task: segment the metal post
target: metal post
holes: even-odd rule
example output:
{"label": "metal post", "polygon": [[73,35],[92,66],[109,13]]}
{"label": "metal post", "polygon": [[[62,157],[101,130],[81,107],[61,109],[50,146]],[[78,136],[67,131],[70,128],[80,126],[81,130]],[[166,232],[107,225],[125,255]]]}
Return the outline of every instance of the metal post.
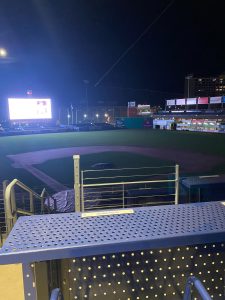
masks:
{"label": "metal post", "polygon": [[29,192],[30,207],[30,212],[33,213],[34,213],[34,201],[32,192]]}
{"label": "metal post", "polygon": [[51,296],[50,300],[59,300],[57,299],[63,300],[64,299],[61,291],[59,288],[55,288],[53,291],[52,289]]}
{"label": "metal post", "polygon": [[16,203],[15,190],[14,185],[11,190],[10,200],[10,204],[11,214],[13,216],[11,220],[10,218],[9,222],[6,222],[6,224],[8,223],[7,233],[9,233],[13,227],[17,220],[17,210]]}
{"label": "metal post", "polygon": [[175,205],[177,205],[179,201],[179,165],[176,165],[175,168]]}
{"label": "metal post", "polygon": [[125,207],[125,203],[124,194],[124,183],[122,186],[123,190],[122,189],[122,194],[123,200],[122,198],[123,204],[123,209]]}
{"label": "metal post", "polygon": [[6,186],[4,186],[4,202],[5,208],[4,206],[5,211],[6,229],[6,234],[8,235],[11,230],[17,219],[17,214],[15,198],[15,193],[14,186],[12,186],[10,190],[9,186],[10,184]]}
{"label": "metal post", "polygon": [[83,182],[83,171],[81,171],[81,211],[84,212],[84,197]]}
{"label": "metal post", "polygon": [[24,299],[27,300],[31,299],[33,300],[37,300],[37,293],[35,275],[34,264],[23,263],[22,268],[23,266],[23,274],[24,292]]}
{"label": "metal post", "polygon": [[[8,184],[9,183],[8,180],[4,180],[3,183],[3,197],[4,205],[5,219],[6,223],[7,221],[6,206],[5,196],[5,192]],[[7,230],[7,223],[6,225],[6,232]]]}
{"label": "metal post", "polygon": [[80,212],[81,211],[80,202],[80,155],[75,155],[73,156],[74,164],[74,186],[75,204],[75,210],[76,212]]}
{"label": "metal post", "polygon": [[4,180],[3,183],[3,196],[5,193],[5,191],[8,184],[9,183],[8,180]]}
{"label": "metal post", "polygon": [[46,192],[46,191],[45,187],[42,191],[41,196],[40,194],[41,198],[41,212],[43,215],[44,211],[44,196]]}
{"label": "metal post", "polygon": [[191,295],[192,283],[188,277],[188,280],[185,287],[184,295],[183,300],[191,300]]}
{"label": "metal post", "polygon": [[198,188],[198,202],[201,202],[201,188]]}
{"label": "metal post", "polygon": [[187,281],[185,288],[183,300],[191,300],[191,292],[193,284],[194,286],[201,297],[202,300],[212,300],[212,299],[207,291],[201,282],[198,278],[194,276],[190,276]]}

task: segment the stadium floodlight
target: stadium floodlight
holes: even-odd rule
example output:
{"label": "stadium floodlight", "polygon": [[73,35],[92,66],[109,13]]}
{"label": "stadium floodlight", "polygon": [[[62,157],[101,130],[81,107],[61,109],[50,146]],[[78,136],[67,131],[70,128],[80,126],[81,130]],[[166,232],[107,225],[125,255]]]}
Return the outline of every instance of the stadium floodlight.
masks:
{"label": "stadium floodlight", "polygon": [[82,116],[86,119],[87,118],[87,114],[85,114]]}
{"label": "stadium floodlight", "polygon": [[8,53],[7,55],[7,52],[5,48],[0,48],[0,57],[3,58],[7,57]]}
{"label": "stadium floodlight", "polygon": [[108,116],[108,113],[106,113],[104,114],[105,118],[108,118],[109,114]]}
{"label": "stadium floodlight", "polygon": [[99,118],[99,114],[97,112],[96,116],[97,120]]}

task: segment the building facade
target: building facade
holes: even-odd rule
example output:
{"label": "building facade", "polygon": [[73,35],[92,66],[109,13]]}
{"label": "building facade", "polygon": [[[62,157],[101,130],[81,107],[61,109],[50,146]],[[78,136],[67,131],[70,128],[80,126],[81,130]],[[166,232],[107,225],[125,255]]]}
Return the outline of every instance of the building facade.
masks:
{"label": "building facade", "polygon": [[211,96],[221,96],[225,95],[225,74],[223,74],[217,77],[194,77],[193,75],[189,75],[185,77],[185,96],[186,98],[195,97],[201,97],[206,95]]}

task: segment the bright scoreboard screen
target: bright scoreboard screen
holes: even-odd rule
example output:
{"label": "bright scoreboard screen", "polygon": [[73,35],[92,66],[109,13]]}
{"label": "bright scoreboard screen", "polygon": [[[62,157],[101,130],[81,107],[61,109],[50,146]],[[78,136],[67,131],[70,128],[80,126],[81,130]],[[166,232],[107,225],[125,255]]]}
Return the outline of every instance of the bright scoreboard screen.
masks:
{"label": "bright scoreboard screen", "polygon": [[9,112],[9,116],[10,120],[18,120],[47,119],[51,119],[52,117],[51,104],[51,99],[48,98],[46,99],[22,98],[9,98],[8,101]]}

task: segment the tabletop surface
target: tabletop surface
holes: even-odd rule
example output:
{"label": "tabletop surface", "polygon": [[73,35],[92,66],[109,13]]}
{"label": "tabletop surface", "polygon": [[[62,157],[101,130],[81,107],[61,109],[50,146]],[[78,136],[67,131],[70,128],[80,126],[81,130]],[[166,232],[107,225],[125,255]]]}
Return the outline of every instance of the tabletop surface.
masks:
{"label": "tabletop surface", "polygon": [[3,246],[0,250],[0,264],[13,263],[23,263],[55,259],[68,258],[111,253],[116,253],[124,251],[131,251],[144,249],[173,247],[187,245],[200,244],[214,242],[220,242],[225,240],[225,202],[205,202],[201,203],[134,208],[132,214],[117,214],[113,215],[89,217],[83,218],[80,213],[72,213],[40,215],[19,218]]}

